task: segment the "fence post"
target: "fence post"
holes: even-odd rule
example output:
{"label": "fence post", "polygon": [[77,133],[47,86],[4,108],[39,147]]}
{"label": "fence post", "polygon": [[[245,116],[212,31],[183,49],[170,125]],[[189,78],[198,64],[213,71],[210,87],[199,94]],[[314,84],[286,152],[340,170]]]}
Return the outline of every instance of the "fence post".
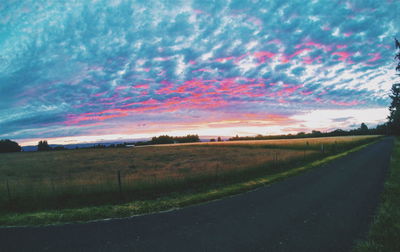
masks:
{"label": "fence post", "polygon": [[119,170],[118,171],[117,175],[118,183],[120,197],[122,197],[122,189],[121,178],[121,174]]}
{"label": "fence post", "polygon": [[275,152],[274,159],[274,165],[276,169],[278,166],[277,162],[278,164],[278,152]]}
{"label": "fence post", "polygon": [[9,182],[7,178],[6,181],[6,185],[8,197],[9,201],[11,201],[11,195],[10,191]]}

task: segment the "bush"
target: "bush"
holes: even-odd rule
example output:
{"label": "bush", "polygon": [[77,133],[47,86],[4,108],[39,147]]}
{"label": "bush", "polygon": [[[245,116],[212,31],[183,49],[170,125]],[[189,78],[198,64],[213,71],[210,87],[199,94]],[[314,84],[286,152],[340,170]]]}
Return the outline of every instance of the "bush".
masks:
{"label": "bush", "polygon": [[3,139],[5,140],[0,140],[0,153],[13,152],[20,152],[22,148],[21,147],[18,143],[15,142],[8,139]]}

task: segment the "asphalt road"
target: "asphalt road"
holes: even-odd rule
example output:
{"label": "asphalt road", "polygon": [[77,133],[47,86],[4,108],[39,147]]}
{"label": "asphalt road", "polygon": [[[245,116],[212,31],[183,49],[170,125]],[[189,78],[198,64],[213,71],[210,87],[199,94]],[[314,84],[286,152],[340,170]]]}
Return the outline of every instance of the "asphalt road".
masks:
{"label": "asphalt road", "polygon": [[163,213],[120,219],[94,222],[83,224],[73,224],[34,228],[0,228],[0,251],[192,251],[349,251],[357,239],[364,238],[379,200],[388,167],[393,144],[393,138],[386,138],[377,143],[340,159],[302,174],[254,191],[208,203]]}

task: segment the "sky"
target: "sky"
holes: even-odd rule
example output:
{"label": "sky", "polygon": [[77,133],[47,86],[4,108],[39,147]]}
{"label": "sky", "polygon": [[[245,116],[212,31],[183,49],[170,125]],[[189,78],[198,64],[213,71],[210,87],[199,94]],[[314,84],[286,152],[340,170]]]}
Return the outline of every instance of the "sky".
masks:
{"label": "sky", "polygon": [[356,128],[363,122],[371,128],[386,120],[390,100],[388,96],[391,85],[396,82],[394,37],[400,38],[400,0],[356,0],[352,1],[318,0],[259,0],[215,1],[207,0],[70,0],[66,1],[32,0],[5,0],[0,2],[0,138],[12,139],[22,144],[33,144],[42,139],[61,144],[109,140],[144,138],[163,134],[176,135],[197,134],[201,136],[248,136],[258,134],[284,134],[315,130],[325,131]]}

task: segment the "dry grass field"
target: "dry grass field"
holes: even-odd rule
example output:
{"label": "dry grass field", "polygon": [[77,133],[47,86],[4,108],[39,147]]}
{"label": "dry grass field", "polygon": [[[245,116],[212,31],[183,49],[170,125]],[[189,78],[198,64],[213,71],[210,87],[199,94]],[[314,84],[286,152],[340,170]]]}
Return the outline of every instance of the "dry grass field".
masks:
{"label": "dry grass field", "polygon": [[230,183],[261,175],[272,174],[297,165],[328,155],[340,152],[375,139],[377,136],[358,136],[354,137],[340,137],[276,140],[266,140],[183,144],[148,146],[128,148],[88,149],[58,151],[0,154],[0,204],[5,206],[2,210],[7,212],[14,211],[25,211],[94,205],[139,199],[156,198],[161,195],[185,191],[195,190],[212,185]]}
{"label": "dry grass field", "polygon": [[[305,149],[303,148],[312,149],[320,148],[321,144],[329,146],[336,143],[341,145],[354,143],[361,140],[369,139],[373,139],[378,136],[372,135],[368,135],[366,136],[345,136],[329,137],[309,138],[287,139],[265,140],[248,140],[234,141],[212,142],[184,143],[178,144],[173,144],[157,145],[161,147],[174,146],[186,146],[190,145],[211,146],[226,146],[249,145],[257,147],[258,146],[262,146],[282,148],[296,148]],[[147,146],[139,146],[142,147],[149,147]]]}

